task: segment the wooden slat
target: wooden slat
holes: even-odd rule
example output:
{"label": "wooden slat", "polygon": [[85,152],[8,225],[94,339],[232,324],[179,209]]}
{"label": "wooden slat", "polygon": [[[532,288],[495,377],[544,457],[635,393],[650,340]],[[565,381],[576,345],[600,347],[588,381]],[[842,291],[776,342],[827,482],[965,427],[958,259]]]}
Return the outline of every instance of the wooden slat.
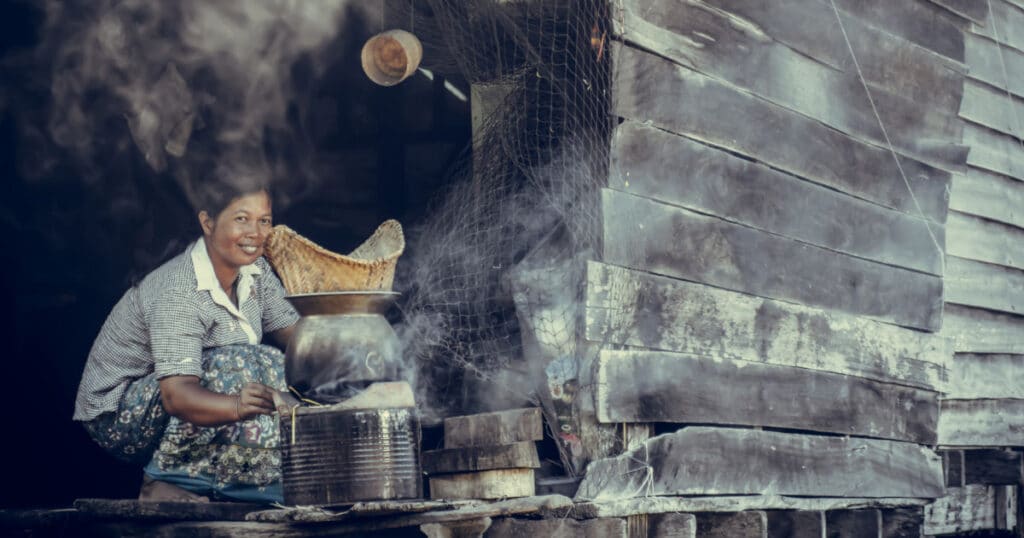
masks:
{"label": "wooden slat", "polygon": [[1024,271],[960,258],[953,256],[947,256],[946,273],[944,277],[945,298],[946,302],[1020,315],[1024,315]]}
{"label": "wooden slat", "polygon": [[930,0],[930,1],[951,11],[965,18],[978,23],[985,24],[988,19],[988,8],[985,2],[978,0]]}
{"label": "wooden slat", "polygon": [[757,430],[690,426],[676,432],[652,438],[644,446],[616,457],[591,462],[576,498],[586,500],[607,500],[631,498],[636,496],[762,494],[818,496],[898,497],[939,497],[944,491],[941,461],[933,451],[917,444],[880,440],[794,434]]}
{"label": "wooden slat", "polygon": [[926,535],[948,534],[996,528],[996,489],[1002,486],[984,486],[973,485],[960,488],[949,488],[947,495],[937,500],[932,504],[925,507],[925,518],[924,531]]}
{"label": "wooden slat", "polygon": [[[893,2],[889,0],[836,0],[837,7],[849,16],[857,17],[866,23],[877,27],[932,51],[960,62],[964,62],[964,32],[970,25],[962,19],[931,3],[922,1],[906,2]],[[850,26],[845,20],[844,25]]]}
{"label": "wooden slat", "polygon": [[826,512],[826,537],[831,538],[881,538],[881,515],[879,511],[874,509],[865,509],[863,510],[846,510]]}
{"label": "wooden slat", "polygon": [[730,514],[699,514],[696,520],[697,526],[696,535],[705,538],[767,538],[767,521],[765,511],[747,511]]}
{"label": "wooden slat", "polygon": [[683,209],[608,189],[602,191],[604,261],[669,276],[694,280],[733,290],[861,315],[903,326],[937,331],[941,322],[942,282],[938,277],[856,258]]}
{"label": "wooden slat", "polygon": [[625,351],[603,350],[599,358],[597,392],[598,419],[604,422],[647,422],[704,423],[785,428],[935,444],[939,407],[937,393],[837,374],[755,362],[695,357],[687,354],[631,350]]}
{"label": "wooden slat", "polygon": [[942,401],[938,428],[939,444],[949,446],[1024,446],[1024,400],[1016,399],[984,399],[958,400],[950,399]]}
{"label": "wooden slat", "polygon": [[[855,138],[885,145],[886,136],[903,153],[949,169],[962,167],[967,152],[958,149],[962,126],[953,109],[943,109],[941,103],[935,103],[937,91],[916,101],[879,87],[874,89],[870,100],[857,74],[835,70],[771,39],[770,35],[753,30],[757,22],[744,20],[729,12],[701,3],[682,3],[671,0],[625,0],[616,4],[622,9],[619,16],[613,17],[625,39],[701,73],[724,80],[785,108],[815,119]],[[886,120],[884,135],[872,107],[872,101],[880,116]]]}
{"label": "wooden slat", "polygon": [[1024,53],[1013,48],[1003,46],[988,38],[968,32],[965,36],[965,48],[966,62],[970,69],[968,76],[973,79],[982,81],[1003,91],[1008,90],[1016,96],[1024,96]]}
{"label": "wooden slat", "polygon": [[824,512],[818,511],[783,510],[774,510],[766,512],[769,538],[825,538],[825,523]]}
{"label": "wooden slat", "polygon": [[512,444],[478,447],[453,448],[425,451],[421,453],[423,472],[429,474],[450,473],[515,468],[536,468],[540,467],[537,449],[534,442],[521,442]]}
{"label": "wooden slat", "polygon": [[[613,47],[617,65],[613,90],[614,113],[623,117],[646,121],[673,132],[690,136],[736,152],[811,180],[891,208],[919,215],[918,205],[914,203],[888,149],[862,143],[817,122],[658,57],[615,43]],[[945,222],[946,191],[950,178],[949,173],[905,157],[901,162],[924,216],[938,222]]]}
{"label": "wooden slat", "polygon": [[947,239],[946,250],[948,254],[963,258],[1024,270],[1024,229],[960,213],[955,211],[950,213],[947,225]]}
{"label": "wooden slat", "polygon": [[452,417],[444,419],[444,448],[452,448],[499,445],[539,440],[543,438],[543,428],[540,408],[525,408],[462,416]]}
{"label": "wooden slat", "polygon": [[[626,121],[617,127],[612,142],[612,167],[609,183],[615,189],[657,199],[841,252],[934,274],[941,274],[941,253],[929,233],[943,246],[945,239],[944,226],[851,197],[672,133],[632,121]],[[1020,189],[1024,197],[1024,182]]]}
{"label": "wooden slat", "polygon": [[1012,47],[1024,51],[1024,10],[1003,0],[989,0],[985,2],[976,1],[987,8],[990,4],[992,11],[982,23],[972,25],[971,29],[974,33],[985,36]]}
{"label": "wooden slat", "polygon": [[950,342],[935,335],[885,324],[859,317],[760,298],[701,285],[591,262],[587,266],[585,337],[593,342],[628,345],[721,358],[754,361],[848,374],[878,380],[943,391],[948,381],[947,365],[953,354]]}
{"label": "wooden slat", "polygon": [[526,497],[533,496],[535,491],[534,474],[534,469],[501,469],[475,472],[432,475],[429,479],[431,499],[501,499],[515,497]]}
{"label": "wooden slat", "polygon": [[[666,513],[664,514],[643,514],[647,519],[649,524],[647,538],[698,538],[697,531],[697,520],[696,516],[692,514],[676,513]],[[629,538],[634,538],[634,535],[629,535]]]}
{"label": "wooden slat", "polygon": [[967,161],[969,165],[1024,181],[1024,152],[1020,141],[1011,137],[972,123],[968,123],[964,125],[963,138],[963,143],[971,147]]}
{"label": "wooden slat", "polygon": [[964,306],[950,304],[945,307],[943,326],[939,334],[950,339],[956,352],[972,353],[1024,353],[1024,318],[1008,314],[1001,314]]}
{"label": "wooden slat", "polygon": [[949,384],[948,397],[956,399],[993,398],[1017,398],[1024,399],[1024,384],[1019,381],[1024,378],[1024,355],[1004,354],[979,354],[959,353],[954,356],[950,369],[950,377],[957,381]]}
{"label": "wooden slat", "polygon": [[1020,139],[1024,138],[1024,105],[1018,97],[1008,97],[1005,91],[994,88],[969,80],[965,82],[964,93],[959,113],[961,117],[994,130]]}
{"label": "wooden slat", "polygon": [[1024,182],[971,167],[963,174],[955,175],[952,182],[949,205],[950,209],[1015,226],[1024,229]]}
{"label": "wooden slat", "polygon": [[[850,4],[848,13],[840,6],[843,24],[865,79],[874,87],[880,87],[915,100],[925,100],[944,110],[956,110],[962,91],[961,79],[967,67],[963,65],[963,32],[951,32],[930,37],[947,42],[943,47],[950,56],[939,56],[923,48],[914,46],[873,24],[867,24],[858,18],[865,2],[850,0],[837,3]],[[741,0],[710,0],[709,3],[752,23],[755,28],[799,52],[822,63],[852,74],[857,70],[832,7],[827,1],[809,0],[774,0],[770,3]],[[945,96],[928,96],[929,87]],[[894,4],[875,0],[878,5]],[[903,9],[898,6],[885,9]]]}

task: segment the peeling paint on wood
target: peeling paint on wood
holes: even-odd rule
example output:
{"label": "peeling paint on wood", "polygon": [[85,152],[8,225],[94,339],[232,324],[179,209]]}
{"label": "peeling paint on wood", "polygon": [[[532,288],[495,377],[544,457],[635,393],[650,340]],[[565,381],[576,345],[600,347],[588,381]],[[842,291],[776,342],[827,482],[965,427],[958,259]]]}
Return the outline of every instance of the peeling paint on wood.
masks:
{"label": "peeling paint on wood", "polygon": [[948,381],[947,367],[953,354],[950,342],[935,335],[894,326],[855,316],[760,298],[697,284],[591,262],[588,266],[586,301],[586,338],[593,342],[628,345],[693,354],[793,366],[860,376],[866,378],[943,391]]}

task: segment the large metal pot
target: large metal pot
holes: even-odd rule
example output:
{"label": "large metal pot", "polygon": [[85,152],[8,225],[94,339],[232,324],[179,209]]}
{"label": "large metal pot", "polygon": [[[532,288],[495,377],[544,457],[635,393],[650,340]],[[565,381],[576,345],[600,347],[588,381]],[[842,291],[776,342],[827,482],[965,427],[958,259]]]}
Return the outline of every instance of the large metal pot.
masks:
{"label": "large metal pot", "polygon": [[342,292],[296,295],[287,297],[303,317],[298,322],[285,354],[287,382],[300,390],[314,392],[325,387],[342,383],[356,385],[379,381],[399,380],[402,368],[401,346],[395,332],[383,315],[399,295],[394,292]]}

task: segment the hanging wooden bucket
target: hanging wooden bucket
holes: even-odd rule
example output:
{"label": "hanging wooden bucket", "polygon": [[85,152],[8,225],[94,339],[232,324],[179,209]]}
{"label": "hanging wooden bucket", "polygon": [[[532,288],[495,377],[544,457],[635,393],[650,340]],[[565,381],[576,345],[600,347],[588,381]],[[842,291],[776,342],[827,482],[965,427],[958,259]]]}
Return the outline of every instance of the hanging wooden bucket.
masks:
{"label": "hanging wooden bucket", "polygon": [[376,35],[369,39],[362,49],[361,56],[362,67],[367,76],[375,83],[384,86],[392,86],[404,80],[416,72],[422,57],[422,45],[416,36],[403,30],[390,30]]}

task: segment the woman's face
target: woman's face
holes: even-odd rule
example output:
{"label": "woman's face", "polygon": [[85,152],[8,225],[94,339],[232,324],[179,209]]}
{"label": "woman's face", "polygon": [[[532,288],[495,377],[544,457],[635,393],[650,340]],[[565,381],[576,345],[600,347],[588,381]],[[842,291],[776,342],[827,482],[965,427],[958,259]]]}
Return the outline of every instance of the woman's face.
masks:
{"label": "woman's face", "polygon": [[265,241],[272,228],[272,211],[269,197],[265,191],[259,191],[236,198],[215,218],[202,211],[198,215],[203,229],[210,257],[215,267],[226,268],[236,271],[242,266],[253,263],[262,255]]}

